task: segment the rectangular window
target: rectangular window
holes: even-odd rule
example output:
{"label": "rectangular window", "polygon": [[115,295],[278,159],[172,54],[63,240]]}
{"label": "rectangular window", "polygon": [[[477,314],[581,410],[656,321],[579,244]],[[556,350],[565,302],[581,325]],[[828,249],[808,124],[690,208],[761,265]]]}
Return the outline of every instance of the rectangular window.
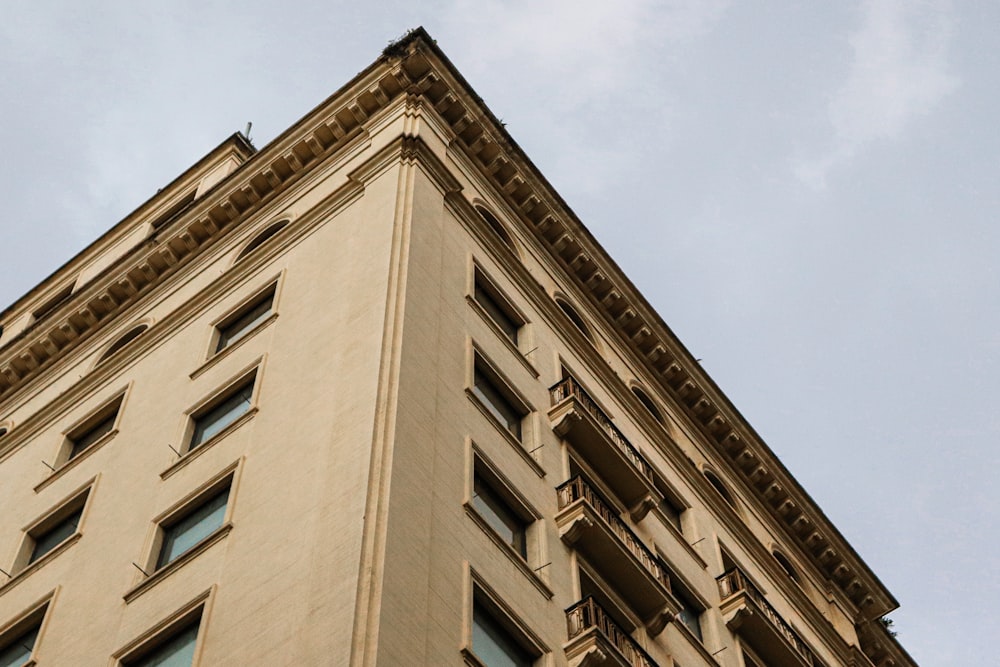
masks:
{"label": "rectangular window", "polygon": [[474,477],[474,492],[472,504],[475,509],[496,533],[519,554],[527,559],[526,531],[527,524],[493,489],[483,477],[477,472]]}
{"label": "rectangular window", "polygon": [[521,406],[516,404],[508,392],[497,388],[501,381],[477,358],[474,370],[474,385],[472,389],[473,393],[490,413],[519,441],[522,437],[522,420],[529,412]]}
{"label": "rectangular window", "polygon": [[188,451],[195,449],[216,435],[249,411],[254,387],[255,376],[234,389],[220,400],[201,410],[193,415],[194,426],[188,447]]}
{"label": "rectangular window", "polygon": [[119,396],[117,400],[100,410],[83,424],[69,433],[68,438],[70,445],[69,454],[67,460],[72,460],[100,440],[114,429],[122,400]]}
{"label": "rectangular window", "polygon": [[230,489],[228,485],[179,516],[174,518],[162,526],[163,534],[155,569],[160,569],[188,551],[221,527],[224,522]]}
{"label": "rectangular window", "polygon": [[29,565],[43,557],[67,539],[76,533],[82,513],[82,504],[79,508],[53,525],[35,534],[29,533],[33,541],[33,547],[28,561]]}
{"label": "rectangular window", "polygon": [[474,277],[474,299],[477,303],[506,337],[516,346],[518,342],[518,332],[525,323],[523,318],[516,312],[506,299],[499,291],[477,268]]}
{"label": "rectangular window", "polygon": [[126,660],[121,663],[124,667],[190,667],[193,662],[199,627],[200,622],[196,621],[156,646],[138,658]]}
{"label": "rectangular window", "polygon": [[219,352],[237,342],[246,336],[271,315],[275,293],[275,286],[273,285],[263,293],[232,315],[225,319],[217,325],[218,336],[214,352]]}
{"label": "rectangular window", "polygon": [[496,617],[491,609],[478,600],[474,600],[473,609],[472,650],[477,658],[487,667],[530,667],[534,662],[536,656],[523,645]]}
{"label": "rectangular window", "polygon": [[37,622],[30,624],[28,628],[16,627],[4,637],[0,637],[0,667],[19,667],[28,662],[31,658],[41,625],[41,618]]}
{"label": "rectangular window", "polygon": [[702,613],[702,609],[694,600],[691,594],[677,581],[676,577],[671,577],[672,589],[673,594],[681,604],[681,609],[678,615],[679,619],[699,641],[702,641],[702,635],[700,623],[700,617]]}

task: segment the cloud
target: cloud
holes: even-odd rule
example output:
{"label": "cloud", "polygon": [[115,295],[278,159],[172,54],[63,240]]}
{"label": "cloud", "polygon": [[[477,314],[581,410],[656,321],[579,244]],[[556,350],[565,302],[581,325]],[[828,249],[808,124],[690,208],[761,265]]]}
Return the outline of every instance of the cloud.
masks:
{"label": "cloud", "polygon": [[832,135],[830,148],[820,157],[799,162],[795,166],[796,176],[807,185],[822,189],[830,172],[850,162],[869,145],[875,142],[896,140],[904,133],[913,118],[929,114],[948,95],[958,87],[960,79],[949,70],[948,53],[953,21],[949,5],[945,2],[902,0],[864,0],[861,5],[861,25],[849,38],[852,60],[846,81],[831,97],[827,110]]}

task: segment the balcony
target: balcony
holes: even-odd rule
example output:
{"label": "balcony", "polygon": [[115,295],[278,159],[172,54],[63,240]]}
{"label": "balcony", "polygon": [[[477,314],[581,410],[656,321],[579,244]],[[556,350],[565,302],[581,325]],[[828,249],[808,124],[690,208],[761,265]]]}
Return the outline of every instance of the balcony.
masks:
{"label": "balcony", "polygon": [[574,449],[589,461],[629,510],[633,520],[638,521],[660,501],[660,495],[653,483],[653,470],[639,451],[632,445],[612,422],[610,418],[573,378],[566,378],[550,388],[551,407],[548,414],[554,430],[560,437],[570,442]]}
{"label": "balcony", "polygon": [[657,663],[620,627],[610,617],[590,596],[566,610],[569,641],[564,647],[570,667],[590,667],[598,665],[606,665],[610,667],[658,667]]}
{"label": "balcony", "polygon": [[669,575],[658,559],[639,539],[618,516],[608,503],[578,476],[557,488],[559,511],[555,518],[562,540],[575,549],[619,592],[630,606],[646,623],[651,634],[658,634],[669,620],[680,610],[680,604],[671,593]]}
{"label": "balcony", "polygon": [[822,663],[791,626],[783,619],[739,568],[734,568],[717,578],[722,603],[721,608],[728,627],[752,647],[768,664],[777,667],[823,667]]}

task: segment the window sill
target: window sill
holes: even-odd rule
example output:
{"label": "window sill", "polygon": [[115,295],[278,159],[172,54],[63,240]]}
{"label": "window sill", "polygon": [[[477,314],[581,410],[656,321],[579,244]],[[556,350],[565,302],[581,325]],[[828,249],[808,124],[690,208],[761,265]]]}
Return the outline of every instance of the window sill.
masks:
{"label": "window sill", "polygon": [[470,388],[466,388],[466,394],[470,400],[496,429],[500,434],[517,452],[540,478],[544,478],[546,474],[545,470],[541,466],[534,458],[524,447],[523,443],[519,440],[493,416],[489,409],[485,406]]}
{"label": "window sill", "polygon": [[0,587],[0,595],[2,595],[14,587],[33,573],[75,544],[82,537],[82,533],[76,532],[55,547],[39,559],[15,573]]}
{"label": "window sill", "polygon": [[[540,377],[539,372],[507,335],[502,331],[493,319],[471,295],[467,295],[466,300],[475,312],[481,317],[500,339],[505,345],[518,359],[526,369],[536,379]],[[521,330],[523,330],[526,325],[522,325]]]}
{"label": "window sill", "polygon": [[184,452],[179,458],[160,474],[161,479],[166,480],[210,448],[255,416],[259,409],[255,405],[221,431],[195,448]]}
{"label": "window sill", "polygon": [[[219,351],[213,353],[197,368],[188,375],[191,380],[195,379],[209,369],[215,366],[223,359],[227,357],[236,349],[240,347],[248,340],[252,338],[260,331],[268,326],[277,319],[278,313],[274,311],[271,315],[263,320],[245,334],[240,339]],[[218,333],[217,330],[213,336],[213,341],[217,340]]]}
{"label": "window sill", "polygon": [[500,549],[540,592],[547,599],[551,600],[555,594],[550,588],[530,566],[524,558],[507,543],[491,528],[486,520],[468,502],[464,506],[466,513]]}
{"label": "window sill", "polygon": [[169,563],[163,566],[135,585],[123,595],[123,599],[127,605],[132,602],[161,581],[166,578],[218,542],[225,538],[231,531],[233,527],[232,522],[227,522]]}
{"label": "window sill", "polygon": [[104,445],[118,434],[118,429],[113,429],[100,438],[73,458],[68,460],[62,464],[53,471],[44,479],[34,487],[34,492],[38,493],[58,479],[67,471],[73,468]]}

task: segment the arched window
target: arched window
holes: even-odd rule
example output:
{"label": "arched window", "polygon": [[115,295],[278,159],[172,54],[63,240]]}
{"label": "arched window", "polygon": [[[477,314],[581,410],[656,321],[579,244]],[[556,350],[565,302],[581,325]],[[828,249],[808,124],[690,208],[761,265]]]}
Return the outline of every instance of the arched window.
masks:
{"label": "arched window", "polygon": [[713,472],[709,470],[703,470],[703,475],[714,489],[722,496],[725,501],[735,509],[736,505],[734,498],[726,486],[718,476]]}
{"label": "arched window", "polygon": [[501,222],[488,210],[484,207],[478,205],[474,207],[488,227],[499,239],[505,245],[517,254],[517,247],[509,233]]}
{"label": "arched window", "polygon": [[788,558],[783,555],[780,551],[774,550],[773,549],[772,554],[775,559],[788,576],[795,581],[799,581],[799,576],[797,570],[791,563]]}
{"label": "arched window", "polygon": [[289,220],[282,220],[271,225],[266,228],[251,240],[239,253],[234,263],[240,262],[259,248],[271,238],[289,224]]}
{"label": "arched window", "polygon": [[595,342],[593,335],[586,323],[573,306],[561,298],[557,297],[554,299],[559,307],[581,332],[591,343]]}
{"label": "arched window", "polygon": [[102,363],[116,354],[143,333],[148,328],[148,324],[141,324],[129,330],[108,347],[106,351],[101,356],[97,363]]}
{"label": "arched window", "polygon": [[5,425],[1,426],[0,427],[0,438],[2,438],[7,435],[9,431],[8,427]]}
{"label": "arched window", "polygon": [[652,400],[643,390],[634,385],[631,389],[633,393],[657,422],[664,424],[664,419],[660,411]]}

